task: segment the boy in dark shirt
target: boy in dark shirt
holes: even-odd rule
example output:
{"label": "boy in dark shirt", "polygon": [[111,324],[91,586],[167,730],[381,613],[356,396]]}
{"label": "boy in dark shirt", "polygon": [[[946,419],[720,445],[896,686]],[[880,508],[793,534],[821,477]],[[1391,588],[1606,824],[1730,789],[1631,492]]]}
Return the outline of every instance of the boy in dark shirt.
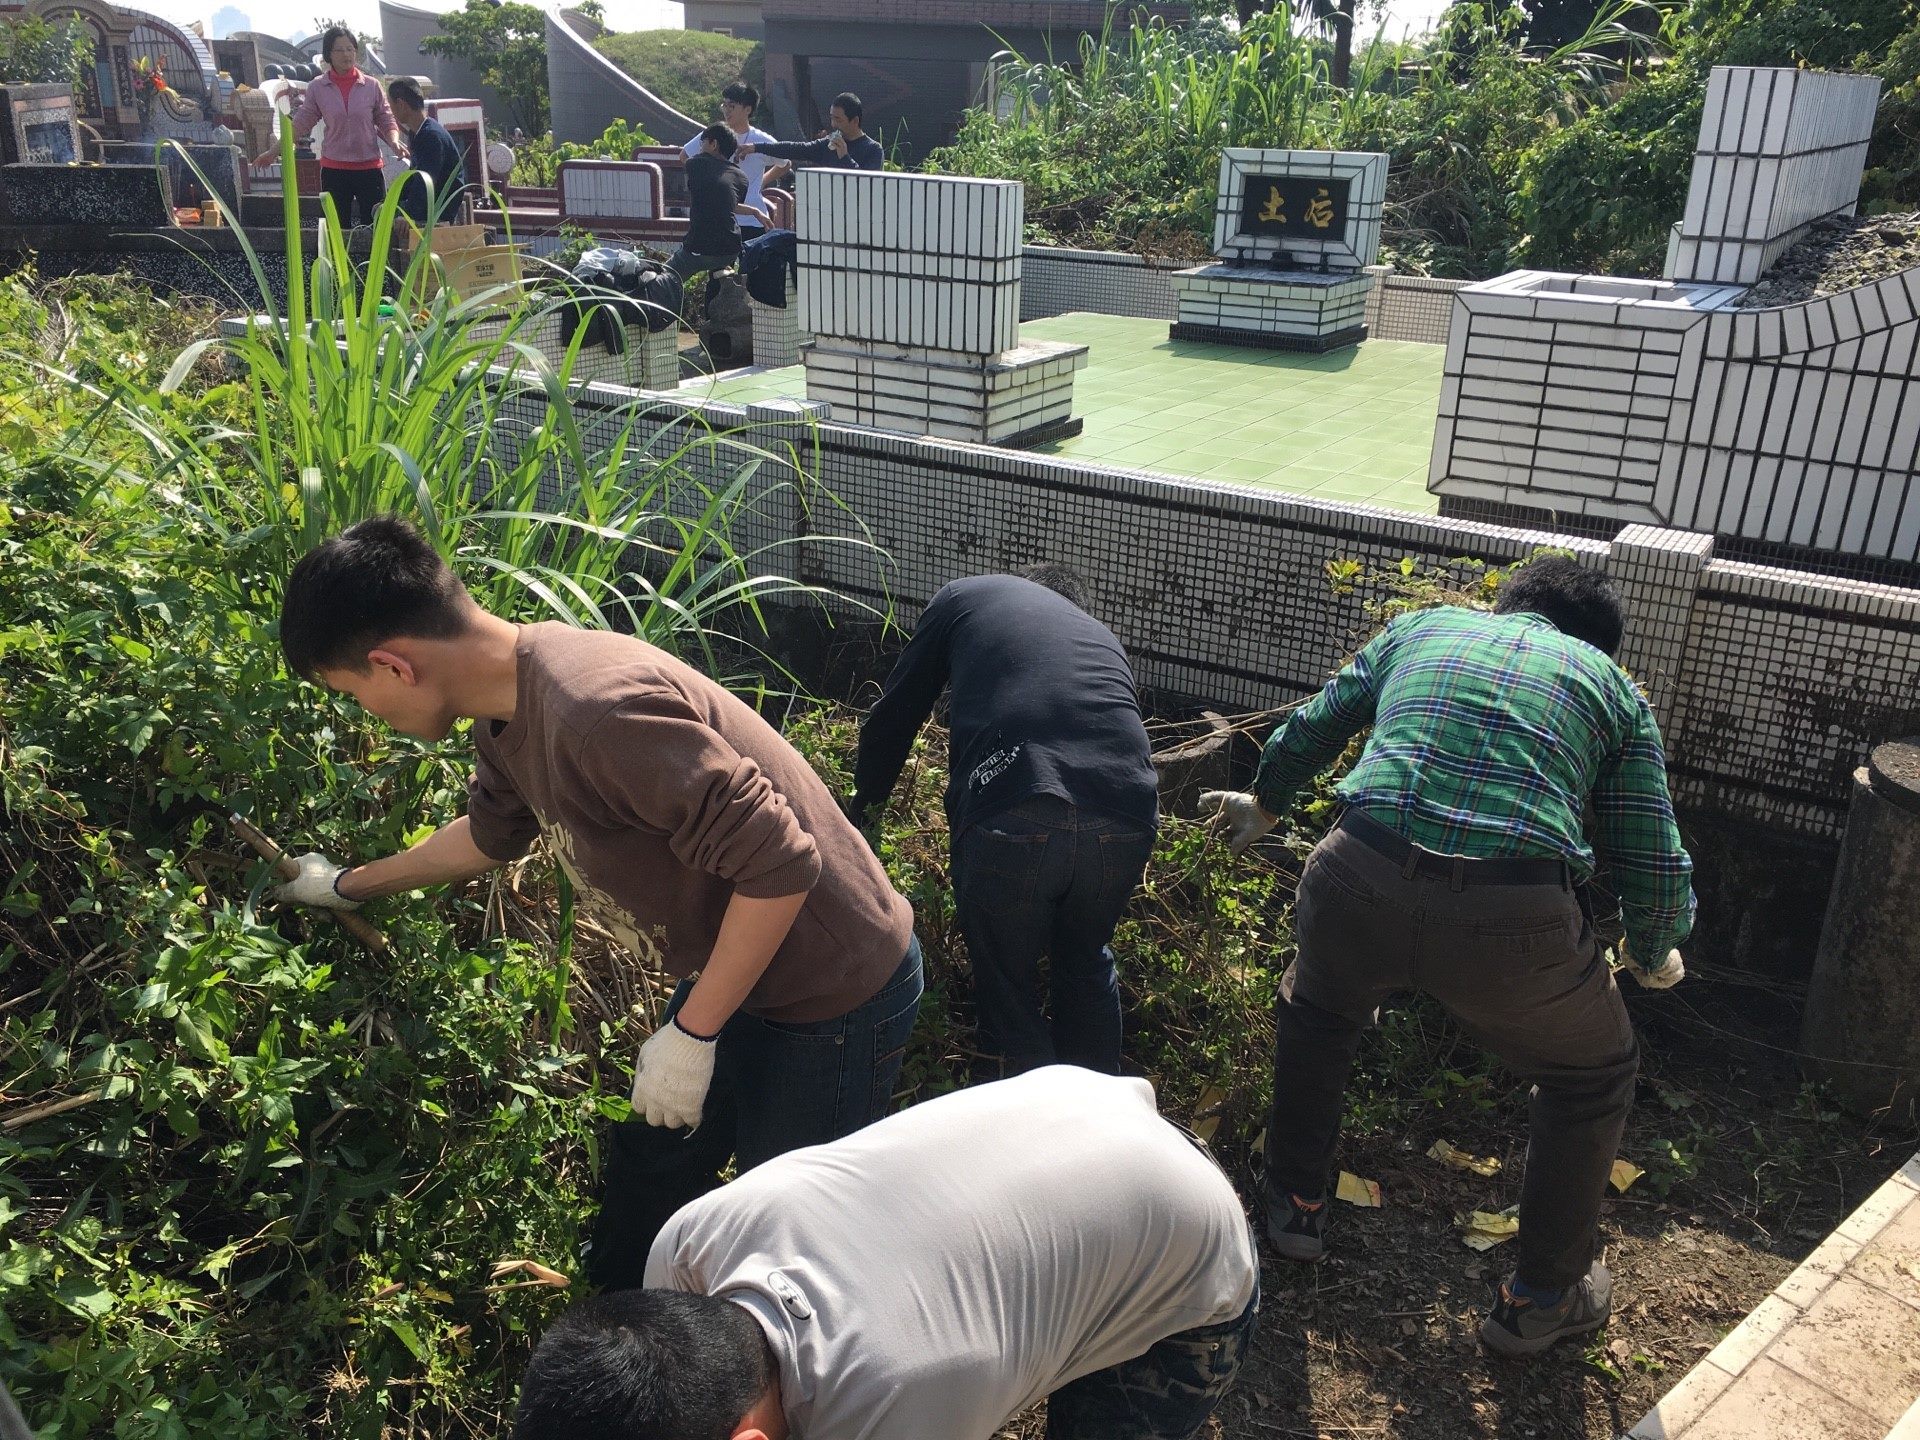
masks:
{"label": "boy in dark shirt", "polygon": [[766,211],[746,203],[749,181],[734,160],[739,141],[727,124],[716,124],[703,131],[701,152],[690,159],[686,165],[690,210],[688,235],[667,263],[684,281],[699,273],[736,263],[742,243],[736,215],[752,215],[765,229],[772,226]]}

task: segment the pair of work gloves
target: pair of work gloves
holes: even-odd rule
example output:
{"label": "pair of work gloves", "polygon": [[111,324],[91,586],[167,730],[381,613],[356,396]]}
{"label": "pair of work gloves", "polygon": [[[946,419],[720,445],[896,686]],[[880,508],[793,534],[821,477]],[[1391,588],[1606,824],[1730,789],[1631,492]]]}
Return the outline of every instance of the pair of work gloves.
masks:
{"label": "pair of work gloves", "polygon": [[[700,1036],[682,1027],[676,1016],[658,1028],[640,1048],[630,1100],[633,1110],[653,1126],[696,1127],[701,1121],[705,1097],[712,1082],[717,1036]],[[343,912],[357,910],[360,903],[341,894],[337,883],[349,868],[316,851],[294,858],[299,873],[273,890],[276,900]]]}
{"label": "pair of work gloves", "polygon": [[[1254,795],[1244,792],[1204,791],[1199,798],[1202,815],[1217,822],[1225,834],[1230,854],[1237,858],[1276,827],[1278,818],[1266,810]],[[1646,989],[1664,990],[1679,982],[1685,975],[1684,962],[1678,949],[1672,949],[1661,965],[1649,968],[1630,954],[1624,937],[1614,951],[1619,967]]]}

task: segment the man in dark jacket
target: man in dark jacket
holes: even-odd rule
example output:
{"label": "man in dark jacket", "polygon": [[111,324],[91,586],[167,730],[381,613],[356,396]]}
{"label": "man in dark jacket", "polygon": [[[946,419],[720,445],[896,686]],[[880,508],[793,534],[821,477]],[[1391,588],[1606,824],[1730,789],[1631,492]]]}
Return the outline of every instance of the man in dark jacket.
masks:
{"label": "man in dark jacket", "polygon": [[[1121,1047],[1121,1015],[1114,960],[1107,944],[1150,855],[1157,824],[1157,787],[1131,669],[1118,639],[1083,609],[1080,579],[1064,566],[1047,565],[1026,574],[965,578],[945,586],[928,605],[862,731],[849,810],[857,824],[887,798],[919,729],[944,688],[951,688],[949,782],[946,794],[957,910],[972,966],[986,1076],[1016,1073],[1058,1061],[1117,1074]],[[1051,1023],[1044,1012],[1039,963],[1050,958]]]}
{"label": "man in dark jacket", "polygon": [[388,83],[388,98],[396,120],[408,137],[410,168],[417,173],[407,179],[399,206],[416,224],[425,227],[429,212],[428,191],[420,176],[430,177],[433,185],[432,210],[437,217],[450,220],[458,214],[461,201],[463,161],[462,150],[440,122],[427,116],[424,96],[413,81],[403,78]]}
{"label": "man in dark jacket", "polygon": [[863,102],[853,92],[842,92],[831,104],[829,115],[832,134],[810,142],[760,142],[741,145],[741,154],[770,156],[795,162],[802,166],[880,171],[884,168],[885,153],[878,141],[863,131]]}

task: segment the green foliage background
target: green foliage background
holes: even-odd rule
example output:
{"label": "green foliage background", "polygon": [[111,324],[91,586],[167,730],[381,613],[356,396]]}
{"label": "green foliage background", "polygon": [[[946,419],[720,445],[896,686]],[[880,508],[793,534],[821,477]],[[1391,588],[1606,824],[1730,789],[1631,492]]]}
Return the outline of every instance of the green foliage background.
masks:
{"label": "green foliage background", "polygon": [[[706,125],[718,121],[718,95],[726,85],[742,80],[764,90],[764,48],[756,42],[707,32],[688,30],[651,30],[602,34],[594,45],[633,79],[680,112]],[[689,137],[668,137],[673,144]]]}

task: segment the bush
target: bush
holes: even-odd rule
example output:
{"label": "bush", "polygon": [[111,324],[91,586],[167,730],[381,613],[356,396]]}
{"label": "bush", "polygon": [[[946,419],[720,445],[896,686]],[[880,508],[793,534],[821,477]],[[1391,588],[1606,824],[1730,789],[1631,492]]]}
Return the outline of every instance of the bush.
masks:
{"label": "bush", "polygon": [[83,71],[93,58],[94,40],[90,28],[76,15],[70,15],[60,26],[34,15],[0,17],[0,84],[64,83],[77,86]]}
{"label": "bush", "polygon": [[[744,80],[764,90],[764,48],[755,42],[697,30],[653,30],[602,34],[593,42],[598,49],[642,86],[676,110],[703,125],[716,122],[719,93],[726,85]],[[675,143],[690,137],[668,137]]]}

